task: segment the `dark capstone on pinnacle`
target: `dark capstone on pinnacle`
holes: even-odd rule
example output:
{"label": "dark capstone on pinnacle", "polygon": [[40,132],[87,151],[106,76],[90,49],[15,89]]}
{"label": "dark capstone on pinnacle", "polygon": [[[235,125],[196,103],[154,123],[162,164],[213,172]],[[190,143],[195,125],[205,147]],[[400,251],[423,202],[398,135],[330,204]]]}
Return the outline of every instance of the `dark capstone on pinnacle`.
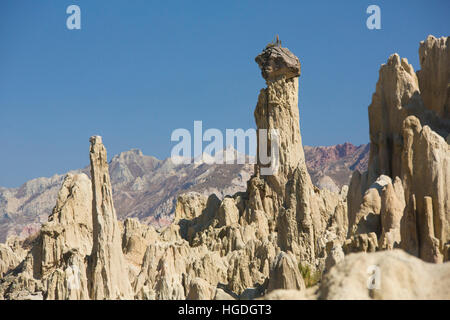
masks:
{"label": "dark capstone on pinnacle", "polygon": [[278,46],[267,46],[265,50],[254,59],[258,64],[262,72],[262,75],[264,79],[272,81],[284,76],[288,79],[295,77],[299,77],[300,75],[301,68],[299,60],[289,49]]}

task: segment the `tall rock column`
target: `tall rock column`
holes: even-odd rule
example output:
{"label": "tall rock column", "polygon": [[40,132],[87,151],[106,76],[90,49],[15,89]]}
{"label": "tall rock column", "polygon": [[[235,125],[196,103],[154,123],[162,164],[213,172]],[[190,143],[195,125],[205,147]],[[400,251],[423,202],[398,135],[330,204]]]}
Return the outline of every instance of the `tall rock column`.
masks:
{"label": "tall rock column", "polygon": [[[257,163],[255,167],[255,176],[249,181],[248,190],[250,200],[249,205],[249,222],[253,221],[253,217],[262,212],[266,215],[273,231],[275,224],[269,221],[277,221],[280,209],[286,203],[286,184],[293,177],[294,171],[300,168],[307,174],[299,124],[298,95],[298,79],[301,67],[298,58],[286,48],[278,46],[268,46],[255,59],[261,70],[262,76],[265,80],[267,87],[261,90],[254,113],[255,120],[258,131],[257,156]],[[271,159],[269,165],[262,158],[261,154],[270,155]],[[275,169],[268,174],[262,173],[269,168]],[[308,187],[312,186],[309,175],[307,175]],[[279,148],[274,149],[275,138]],[[268,135],[261,135],[265,130]],[[272,154],[273,150],[277,154]]]}
{"label": "tall rock column", "polygon": [[[267,147],[269,150],[274,142],[274,137],[269,130],[273,129],[277,130],[278,135],[279,157],[279,164],[277,170],[272,174],[263,177],[274,191],[280,195],[284,195],[284,191],[286,183],[292,176],[295,169],[300,166],[306,167],[304,154],[300,132],[299,121],[298,96],[298,79],[301,67],[298,58],[286,48],[275,46],[268,47],[255,58],[262,72],[262,76],[266,80],[267,88],[262,89],[258,98],[258,102],[254,114],[255,120],[258,130],[266,129],[268,134],[267,140]],[[262,163],[259,155],[260,147],[265,145],[258,134],[258,156],[257,173],[261,167],[267,167],[267,165]],[[271,155],[273,162],[276,155]]]}
{"label": "tall rock column", "polygon": [[[258,98],[258,102],[254,113],[256,125],[259,132],[263,129],[268,130],[267,143],[263,140],[265,136],[258,135],[258,160],[255,170],[256,176],[249,181],[249,208],[250,216],[255,217],[256,213],[263,212],[269,220],[269,226],[277,232],[277,243],[282,251],[291,252],[300,262],[308,264],[314,269],[321,269],[324,261],[319,261],[318,256],[324,257],[324,253],[326,240],[324,236],[327,226],[331,224],[331,219],[341,201],[338,195],[330,193],[314,188],[307,170],[300,131],[298,102],[299,84],[298,79],[301,69],[299,59],[286,48],[278,46],[268,46],[255,59],[260,68],[267,87],[261,90]],[[267,145],[267,149],[278,151],[278,166],[272,174],[266,175],[260,175],[260,169],[269,166],[262,161],[260,154],[260,148],[264,149]],[[271,148],[274,142],[278,142],[278,150]],[[272,163],[277,155],[271,154]],[[276,135],[270,133],[272,129],[276,130]],[[263,154],[269,150],[262,150]]]}
{"label": "tall rock column", "polygon": [[89,288],[91,299],[132,299],[133,295],[129,279],[125,259],[121,247],[121,235],[113,203],[112,190],[108,168],[106,148],[103,145],[101,136],[94,136],[90,138],[90,155],[91,173],[93,197],[92,207],[93,223],[93,246],[90,263],[89,274]]}
{"label": "tall rock column", "polygon": [[407,110],[405,107],[415,93],[419,91],[419,85],[417,77],[412,66],[408,62],[406,58],[401,59],[398,54],[393,54],[389,58],[386,64],[382,65],[379,72],[379,79],[376,86],[376,90],[372,98],[372,102],[368,109],[369,113],[370,139],[370,151],[367,186],[373,183],[382,174],[395,178],[397,176],[401,176],[401,165],[402,143],[401,132],[402,124],[407,114]]}

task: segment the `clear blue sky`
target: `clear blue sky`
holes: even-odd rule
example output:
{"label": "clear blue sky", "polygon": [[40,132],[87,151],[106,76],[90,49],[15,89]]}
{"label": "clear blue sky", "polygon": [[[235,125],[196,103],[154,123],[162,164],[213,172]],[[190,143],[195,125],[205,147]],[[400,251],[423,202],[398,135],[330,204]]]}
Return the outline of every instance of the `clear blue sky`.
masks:
{"label": "clear blue sky", "polygon": [[[230,1],[197,1],[53,0],[0,0],[0,186],[15,187],[32,178],[52,175],[88,165],[89,137],[94,134],[102,135],[110,156],[132,148],[140,148],[146,154],[162,158],[169,157],[172,145],[169,134],[176,128],[193,128],[193,120],[202,120],[204,128],[254,128],[253,113],[259,91],[265,85],[254,58],[277,33],[285,45],[299,57],[302,64],[299,101],[300,121],[304,145],[331,145],[348,141],[358,145],[369,141],[367,110],[378,76],[379,67],[394,51],[409,60],[417,71],[419,42],[428,35],[447,36],[450,30],[450,1],[360,1]],[[74,3],[81,7],[82,30],[73,31],[66,29],[66,7]],[[367,30],[366,25],[366,9],[371,3],[381,6],[382,30]]]}

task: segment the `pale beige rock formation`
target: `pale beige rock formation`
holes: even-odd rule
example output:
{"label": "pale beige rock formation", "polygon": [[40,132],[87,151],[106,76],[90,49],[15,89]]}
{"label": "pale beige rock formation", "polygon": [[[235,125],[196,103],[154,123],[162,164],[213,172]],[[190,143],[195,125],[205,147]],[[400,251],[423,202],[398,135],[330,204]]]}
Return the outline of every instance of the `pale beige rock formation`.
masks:
{"label": "pale beige rock formation", "polygon": [[140,268],[148,245],[156,241],[159,237],[158,233],[152,226],[148,226],[140,223],[137,219],[129,218],[124,221],[124,230],[122,234],[122,250],[128,262],[130,262],[136,266]]}
{"label": "pale beige rock formation", "polygon": [[216,289],[215,287],[211,285],[206,281],[201,278],[196,277],[190,281],[188,292],[188,294],[186,298],[188,300],[211,300],[215,297]]}
{"label": "pale beige rock formation", "polygon": [[12,299],[32,298],[55,299],[89,299],[87,286],[86,265],[86,255],[91,254],[92,244],[92,197],[91,182],[85,174],[68,174],[65,178],[57,198],[57,202],[47,223],[43,225],[28,254],[18,267],[7,278],[0,291],[4,290],[3,296]]}
{"label": "pale beige rock formation", "polygon": [[277,256],[273,262],[271,267],[268,288],[268,292],[278,289],[289,289],[304,290],[306,287],[303,279],[299,269],[298,263],[295,258],[292,254],[288,254],[284,252],[280,252]]}
{"label": "pale beige rock formation", "polygon": [[[191,294],[190,298],[200,295],[206,294],[205,287],[207,287],[208,299],[214,298],[215,290],[219,283],[226,283],[227,279],[227,264],[217,253],[209,251],[204,246],[192,248],[185,240],[180,239],[176,242],[172,242],[158,241],[149,245],[145,254],[141,270],[133,285],[134,289],[138,298],[153,299],[185,299]],[[203,280],[194,280],[199,277]],[[205,286],[206,282],[210,286]]]}
{"label": "pale beige rock formation", "polygon": [[[264,129],[268,130],[267,139],[267,145],[269,149],[274,142],[270,130],[277,130],[279,149],[279,166],[275,173],[263,177],[277,195],[283,197],[286,183],[292,176],[295,169],[300,166],[305,166],[305,159],[300,132],[299,121],[298,96],[298,78],[300,75],[300,63],[296,57],[286,48],[274,47],[269,47],[260,54],[256,58],[266,80],[267,88],[261,90],[258,98],[258,102],[254,112],[255,120],[258,130]],[[258,164],[254,172],[258,175],[261,167],[268,167],[267,163],[261,163],[262,159],[259,156],[260,149],[265,141],[260,141],[260,137],[258,134]],[[291,65],[297,71],[293,73],[287,71],[285,65]],[[270,149],[268,150],[262,150],[270,154]],[[265,76],[267,72],[270,74]],[[290,58],[292,55],[294,59]]]}
{"label": "pale beige rock formation", "polygon": [[420,232],[420,248],[419,246],[420,257],[425,261],[438,263],[443,261],[443,255],[440,251],[440,241],[435,237],[433,215],[433,203],[431,197],[424,197],[424,207],[423,218],[422,223],[419,228]]}
{"label": "pale beige rock formation", "polygon": [[[279,166],[277,172],[271,175],[259,175],[262,168],[267,167],[258,156],[258,163],[255,168],[255,176],[249,181],[249,204],[247,210],[249,217],[254,212],[264,212],[269,224],[269,230],[277,231],[278,236],[277,245],[284,251],[291,251],[301,261],[308,263],[314,268],[323,268],[324,261],[316,258],[320,255],[324,256],[326,242],[324,234],[336,209],[343,200],[336,194],[314,188],[307,170],[300,132],[298,102],[298,77],[300,73],[300,64],[287,49],[276,47],[268,47],[256,59],[266,80],[267,88],[261,90],[254,115],[258,130],[264,129],[269,130],[273,129],[277,130],[279,148]],[[269,134],[267,146],[271,146],[276,140]],[[264,145],[258,135],[258,151]],[[280,61],[284,56],[285,62]]]}
{"label": "pale beige rock formation", "polygon": [[[401,59],[397,54],[392,55],[380,69],[380,76],[369,109],[369,117],[371,146],[369,160],[368,171],[362,174],[355,172],[352,178],[348,195],[349,236],[373,232],[377,234],[380,249],[391,249],[398,246],[410,253],[430,262],[444,261],[449,241],[450,211],[450,167],[450,147],[447,140],[450,130],[449,112],[450,56],[447,37],[438,39],[430,35],[425,41],[421,42],[419,50],[421,69],[416,73],[405,58]],[[374,188],[373,183],[383,185],[378,182],[386,176],[395,182],[386,181],[383,188]],[[370,224],[368,217],[373,217]]]}
{"label": "pale beige rock formation", "polygon": [[420,92],[425,105],[430,109],[436,112],[438,116],[445,118],[450,118],[450,88],[448,84],[450,76],[450,48],[449,37],[436,38],[430,35],[425,41],[421,41],[419,49],[419,57],[421,68],[417,73],[419,80]]}
{"label": "pale beige rock formation", "polygon": [[92,246],[92,201],[91,182],[85,174],[69,175],[68,173],[58,194],[57,202],[48,223],[42,226],[39,240],[41,244],[31,250],[38,252],[35,256],[41,258],[34,261],[34,267],[46,283],[46,290],[45,299],[89,299],[86,272],[86,256],[91,254]]}
{"label": "pale beige rock formation", "polygon": [[40,259],[39,271],[43,277],[63,259],[64,254],[72,250],[77,251],[81,257],[91,254],[92,246],[92,200],[91,183],[88,177],[84,174],[80,174],[76,175],[68,174],[65,179],[59,192],[56,205],[52,213],[49,218],[49,222],[42,226],[39,240],[41,244],[39,253]]}
{"label": "pale beige rock formation", "polygon": [[103,144],[101,136],[93,136],[90,140],[91,144],[90,151],[93,203],[92,201],[93,233],[93,244],[89,267],[89,290],[91,299],[130,299],[134,297],[128,276],[128,270],[122,250],[121,234],[119,228],[112,198],[112,189],[109,175],[106,150]]}
{"label": "pale beige rock formation", "polygon": [[371,233],[366,233],[355,235],[346,240],[343,246],[343,249],[346,254],[358,252],[375,252],[378,248],[378,237],[376,233],[370,232]]}
{"label": "pale beige rock formation", "polygon": [[207,201],[207,197],[201,194],[193,192],[189,192],[191,193],[186,193],[178,197],[176,206],[174,223],[176,223],[183,219],[191,220],[201,215],[206,208]]}
{"label": "pale beige rock formation", "polygon": [[345,256],[342,246],[341,241],[337,240],[335,240],[327,243],[327,255],[325,263],[325,267],[324,272],[325,272],[329,271],[332,267],[344,260]]}
{"label": "pale beige rock formation", "polygon": [[218,213],[218,226],[230,226],[238,224],[239,220],[239,210],[234,199],[229,197],[226,197],[222,202],[219,208]]}
{"label": "pale beige rock formation", "polygon": [[5,244],[0,244],[0,278],[2,278],[6,273],[14,268],[19,264],[21,260],[9,246]]}
{"label": "pale beige rock formation", "polygon": [[[410,116],[404,120],[403,133],[403,138],[406,147],[402,157],[404,172],[402,178],[405,189],[405,198],[410,199],[414,196],[414,203],[409,203],[410,210],[415,210],[415,214],[418,222],[417,227],[419,251],[419,256],[425,260],[426,252],[420,249],[422,243],[428,235],[429,232],[433,232],[430,236],[435,237],[438,241],[441,254],[445,245],[450,242],[450,188],[448,187],[450,182],[450,146],[440,135],[435,132],[428,126],[422,126],[418,118]],[[429,230],[425,229],[428,216],[433,222],[433,228]],[[424,198],[431,197],[431,207],[427,206]],[[450,131],[450,124],[448,128]]]}
{"label": "pale beige rock formation", "polygon": [[371,253],[357,253],[346,256],[345,260],[333,267],[323,278],[318,291],[319,299],[344,299],[348,300],[365,299],[450,299],[450,263],[440,264],[429,264],[408,254],[401,250],[396,250]]}
{"label": "pale beige rock formation", "polygon": [[400,247],[401,239],[400,225],[401,223],[406,205],[404,197],[404,190],[400,178],[396,177],[392,183],[389,183],[383,188],[381,196],[381,207],[380,211],[381,221],[381,233],[379,246],[383,249],[391,249]]}

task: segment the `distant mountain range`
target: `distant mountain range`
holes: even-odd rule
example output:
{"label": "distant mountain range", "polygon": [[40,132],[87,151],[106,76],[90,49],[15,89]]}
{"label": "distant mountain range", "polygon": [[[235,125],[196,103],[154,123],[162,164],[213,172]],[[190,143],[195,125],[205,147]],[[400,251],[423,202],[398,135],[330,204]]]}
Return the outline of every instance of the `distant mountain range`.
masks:
{"label": "distant mountain range", "polygon": [[[207,195],[214,193],[220,198],[246,189],[246,182],[253,173],[253,164],[235,165],[196,163],[175,165],[170,158],[162,160],[144,155],[138,148],[118,154],[113,157],[109,167],[113,189],[114,204],[119,218],[136,217],[143,222],[159,226],[167,225],[171,221],[178,195],[193,191]],[[4,242],[8,235],[14,234],[25,237],[37,231],[42,223],[46,221],[56,202],[57,195],[65,175],[55,175],[49,178],[39,178],[28,181],[18,188],[0,188],[0,242]],[[314,184],[321,188],[326,188],[337,192],[343,185],[348,184],[353,170],[366,171],[368,161],[369,145],[355,146],[349,143],[326,147],[304,147],[307,166]],[[223,151],[235,157],[247,157],[230,148]],[[71,172],[83,172],[89,175],[89,167]]]}
{"label": "distant mountain range", "polygon": [[313,183],[320,188],[326,188],[332,191],[338,192],[343,185],[349,184],[352,173],[355,169],[364,172],[367,168],[369,156],[369,144],[357,146],[350,143],[324,147],[322,146],[316,147],[304,146],[305,155],[307,167],[312,179]]}

